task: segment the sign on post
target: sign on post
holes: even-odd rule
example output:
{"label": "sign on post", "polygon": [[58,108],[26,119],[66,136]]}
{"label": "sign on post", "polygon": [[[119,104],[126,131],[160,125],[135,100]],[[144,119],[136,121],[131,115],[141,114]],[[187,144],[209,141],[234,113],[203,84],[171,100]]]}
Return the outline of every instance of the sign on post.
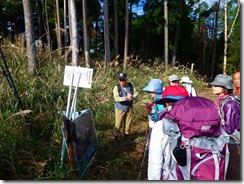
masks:
{"label": "sign on post", "polygon": [[[66,126],[62,128],[63,138],[63,142],[61,156],[61,162],[62,164],[64,159],[65,147],[69,154],[69,158],[72,165],[72,170],[75,170],[74,177],[77,173],[80,179],[90,163],[96,152],[98,144],[94,123],[92,117],[91,111],[88,109],[81,111],[76,112],[76,105],[78,90],[78,88],[91,88],[93,72],[93,69],[74,66],[65,66],[63,85],[69,86],[69,92],[68,97],[67,108],[66,112],[60,113],[63,117],[64,122]],[[71,97],[73,87],[75,87],[75,91],[74,93],[71,108],[70,105]]]}
{"label": "sign on post", "polygon": [[74,75],[73,84],[74,88],[75,87],[78,81],[79,75],[80,73],[80,78],[79,82],[78,87],[87,88],[91,88],[93,72],[93,69],[89,68],[80,67],[74,66],[65,66],[64,77],[63,85],[67,86],[71,86],[70,85],[72,81],[72,75]]}

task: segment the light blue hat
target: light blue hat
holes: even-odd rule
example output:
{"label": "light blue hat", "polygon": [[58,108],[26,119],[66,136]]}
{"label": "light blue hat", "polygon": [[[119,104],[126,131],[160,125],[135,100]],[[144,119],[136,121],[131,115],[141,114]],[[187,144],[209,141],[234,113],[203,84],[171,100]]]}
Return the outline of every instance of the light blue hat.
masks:
{"label": "light blue hat", "polygon": [[154,78],[150,80],[146,87],[145,86],[142,90],[147,92],[162,93],[163,89],[164,86],[162,81],[160,79],[156,79]]}

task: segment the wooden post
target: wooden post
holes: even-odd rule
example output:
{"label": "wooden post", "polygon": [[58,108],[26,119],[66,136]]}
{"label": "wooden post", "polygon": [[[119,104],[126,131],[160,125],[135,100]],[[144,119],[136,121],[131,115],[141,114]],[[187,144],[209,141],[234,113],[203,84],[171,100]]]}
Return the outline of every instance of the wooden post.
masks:
{"label": "wooden post", "polygon": [[191,73],[193,73],[194,63],[192,63],[191,66]]}

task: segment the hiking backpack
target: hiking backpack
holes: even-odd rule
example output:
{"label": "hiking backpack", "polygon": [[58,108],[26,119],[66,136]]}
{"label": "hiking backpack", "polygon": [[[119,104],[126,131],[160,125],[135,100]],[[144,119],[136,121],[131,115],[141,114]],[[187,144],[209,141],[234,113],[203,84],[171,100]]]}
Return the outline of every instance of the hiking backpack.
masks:
{"label": "hiking backpack", "polygon": [[[228,145],[229,137],[225,131],[221,129],[220,122],[221,121],[218,113],[218,109],[214,102],[206,98],[197,96],[199,97],[187,97],[174,103],[171,110],[168,112],[163,120],[163,127],[170,123],[164,123],[170,121],[175,122],[179,129],[181,135],[178,139],[178,144],[176,144],[175,137],[172,132],[176,133],[178,128],[168,129],[168,132],[163,129],[164,133],[169,137],[168,145],[171,141],[170,159],[175,161],[175,167],[172,166],[172,161],[163,163],[163,178],[170,179],[170,177],[164,177],[170,175],[172,179],[179,180],[224,180],[225,178],[229,161],[229,156]],[[171,164],[171,166],[167,166]]]}

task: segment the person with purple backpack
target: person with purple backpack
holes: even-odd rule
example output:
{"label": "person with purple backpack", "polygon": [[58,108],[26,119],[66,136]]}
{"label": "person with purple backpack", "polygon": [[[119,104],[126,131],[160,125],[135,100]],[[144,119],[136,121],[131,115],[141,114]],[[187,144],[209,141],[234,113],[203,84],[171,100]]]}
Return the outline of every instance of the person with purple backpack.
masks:
{"label": "person with purple backpack", "polygon": [[164,91],[161,99],[154,103],[165,104],[168,110],[160,116],[160,121],[156,122],[151,134],[151,140],[149,149],[148,172],[148,179],[151,180],[225,180],[229,159],[229,154],[228,145],[229,137],[227,133],[221,129],[220,123],[221,119],[218,112],[218,108],[212,100],[199,96],[191,97],[184,87],[180,86],[169,86]]}
{"label": "person with purple backpack", "polygon": [[218,74],[215,78],[210,84],[212,87],[212,93],[218,96],[217,98],[217,102],[219,107],[220,116],[222,120],[221,123],[223,128],[226,132],[226,133],[230,135],[230,140],[228,145],[230,153],[229,163],[227,171],[226,180],[240,180],[240,102],[233,95],[233,82],[232,78],[228,75],[224,74]]}
{"label": "person with purple backpack", "polygon": [[[157,121],[154,125],[154,128],[152,129],[149,148],[148,167],[148,180],[161,180],[162,178],[162,169],[163,161],[167,156],[167,154],[163,155],[162,153],[163,153],[165,148],[162,145],[164,144],[161,144],[165,137],[165,135],[163,132],[163,124],[161,121]],[[184,87],[175,85],[176,86],[170,86],[166,87],[162,94],[162,98],[155,103],[162,104],[164,104],[166,108],[164,112],[160,115],[160,119],[162,119],[166,113],[170,110],[173,104],[173,103],[186,97],[190,95],[189,94]],[[165,176],[166,177],[170,178],[169,173],[167,169]]]}

